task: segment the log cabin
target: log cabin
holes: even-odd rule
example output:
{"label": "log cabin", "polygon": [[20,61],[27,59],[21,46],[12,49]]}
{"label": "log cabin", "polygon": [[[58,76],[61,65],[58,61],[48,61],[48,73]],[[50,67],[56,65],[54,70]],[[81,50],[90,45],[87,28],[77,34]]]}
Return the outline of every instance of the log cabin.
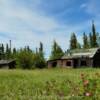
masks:
{"label": "log cabin", "polygon": [[90,49],[81,49],[77,50],[79,49],[73,50],[68,50],[64,55],[64,57],[63,55],[60,59],[48,60],[47,62],[48,68],[55,67],[60,67],[71,68],[75,68],[90,67],[100,67],[100,48],[94,48]]}
{"label": "log cabin", "polygon": [[16,61],[14,60],[0,60],[0,69],[14,69],[16,64]]}

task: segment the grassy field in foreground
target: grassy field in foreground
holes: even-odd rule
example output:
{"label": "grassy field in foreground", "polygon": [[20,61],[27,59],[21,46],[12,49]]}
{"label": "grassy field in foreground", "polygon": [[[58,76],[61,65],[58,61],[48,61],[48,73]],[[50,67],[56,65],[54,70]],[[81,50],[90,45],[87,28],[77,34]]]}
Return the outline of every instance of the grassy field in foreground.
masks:
{"label": "grassy field in foreground", "polygon": [[[0,70],[0,100],[61,100],[60,98],[58,97],[65,97],[65,99],[63,98],[62,100],[81,100],[81,99],[83,100],[86,98],[86,100],[93,100],[89,98],[94,98],[92,97],[85,97],[82,96],[84,91],[89,91],[87,92],[93,91],[93,92],[95,91],[95,96],[96,96],[98,100],[100,100],[99,98],[100,88],[100,77],[95,75],[100,75],[100,69],[44,69],[42,70],[30,70],[32,71],[26,70]],[[93,82],[92,83],[98,82],[95,84],[96,86],[94,91],[92,86],[93,84],[89,87],[86,87],[86,89],[88,88],[89,90],[85,90],[83,86],[82,80],[80,76],[83,76],[86,75],[85,77],[88,77],[89,81]],[[56,98],[57,96],[58,98],[58,99]],[[78,99],[79,97],[80,99]]]}

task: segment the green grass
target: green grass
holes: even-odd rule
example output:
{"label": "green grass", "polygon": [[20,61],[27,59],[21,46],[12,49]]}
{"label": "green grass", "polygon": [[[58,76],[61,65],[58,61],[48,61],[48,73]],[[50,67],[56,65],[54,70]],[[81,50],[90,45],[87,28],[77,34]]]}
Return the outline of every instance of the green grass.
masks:
{"label": "green grass", "polygon": [[[46,97],[45,99],[47,90],[46,89],[48,88],[47,84],[48,82],[57,81],[51,84],[55,84],[55,86],[54,88],[58,89],[58,88],[66,94],[66,97],[70,97],[70,92],[72,88],[69,83],[62,83],[65,82],[67,80],[69,80],[73,82],[75,84],[81,87],[80,81],[81,81],[80,75],[82,74],[80,73],[88,74],[88,77],[92,79],[95,78],[95,73],[100,73],[100,69],[48,69],[38,70],[39,69],[35,70],[4,70],[0,70],[0,100],[35,100],[54,100],[54,95],[55,96],[56,96],[56,92],[55,94],[54,91],[51,90],[52,93],[48,93],[48,99]],[[99,83],[97,90],[98,94],[100,91],[100,85]],[[98,83],[100,82],[100,78],[98,78]],[[53,99],[50,99],[50,95],[52,97]],[[74,100],[77,100],[78,99],[74,99]],[[73,99],[69,99],[72,100],[73,100]]]}

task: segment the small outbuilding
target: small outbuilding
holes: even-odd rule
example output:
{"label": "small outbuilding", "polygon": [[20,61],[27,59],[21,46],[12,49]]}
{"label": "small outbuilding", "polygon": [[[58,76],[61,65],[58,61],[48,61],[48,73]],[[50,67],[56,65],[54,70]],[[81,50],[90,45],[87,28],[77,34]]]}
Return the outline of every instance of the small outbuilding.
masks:
{"label": "small outbuilding", "polygon": [[79,49],[73,50],[69,50],[65,53],[66,54],[59,59],[56,59],[47,61],[48,67],[48,68],[55,67],[67,67],[70,68],[68,67],[73,68],[90,67],[100,67],[100,48],[94,48],[90,49],[81,49],[77,50]]}
{"label": "small outbuilding", "polygon": [[0,68],[3,69],[14,69],[16,64],[16,61],[14,60],[0,60]]}

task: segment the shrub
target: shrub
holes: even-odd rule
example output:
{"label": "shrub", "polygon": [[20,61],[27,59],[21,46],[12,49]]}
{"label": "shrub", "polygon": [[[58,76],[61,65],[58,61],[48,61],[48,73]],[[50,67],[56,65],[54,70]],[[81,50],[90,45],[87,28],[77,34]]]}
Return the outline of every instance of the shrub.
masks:
{"label": "shrub", "polygon": [[38,53],[34,55],[33,60],[33,66],[35,66],[37,68],[42,68],[46,67],[46,63],[44,58],[42,57],[44,56],[42,56]]}
{"label": "shrub", "polygon": [[24,49],[22,50],[20,50],[20,51],[17,58],[18,63],[18,67],[19,66],[24,69],[31,69],[33,65],[33,53],[29,51],[27,51]]}

